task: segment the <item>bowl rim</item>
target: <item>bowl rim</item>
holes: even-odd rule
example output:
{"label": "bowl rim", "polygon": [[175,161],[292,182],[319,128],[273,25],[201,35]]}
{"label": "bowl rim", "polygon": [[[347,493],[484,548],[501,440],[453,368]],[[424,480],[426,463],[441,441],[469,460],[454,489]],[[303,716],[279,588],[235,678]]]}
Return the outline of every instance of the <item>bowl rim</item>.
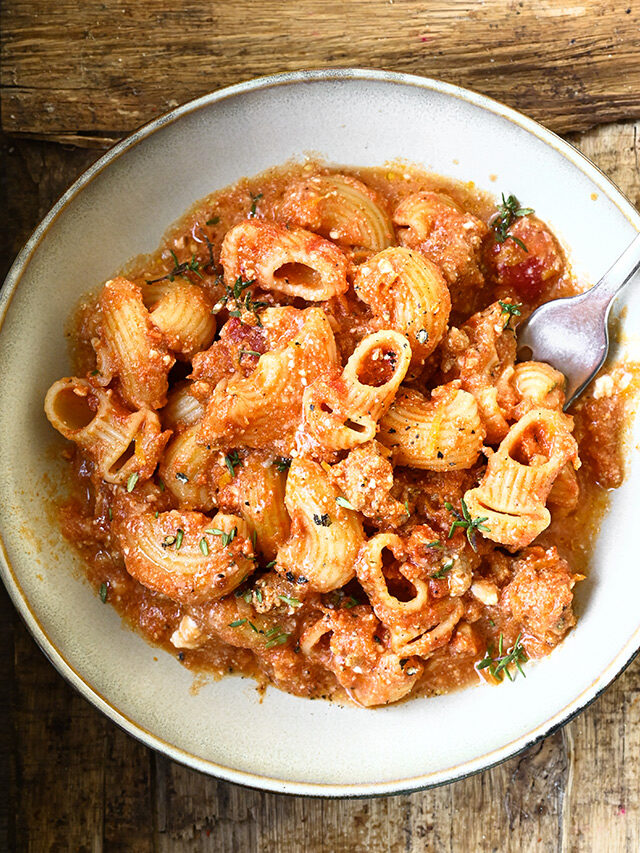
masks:
{"label": "bowl rim", "polygon": [[[191,768],[237,784],[278,793],[333,798],[381,796],[419,791],[453,782],[494,766],[523,751],[560,728],[591,704],[629,665],[640,651],[640,626],[601,673],[579,695],[543,723],[491,752],[447,768],[411,777],[377,783],[327,784],[283,780],[227,767],[189,752],[167,742],[126,715],[86,681],[50,640],[25,595],[11,564],[0,531],[0,573],[13,604],[39,647],[60,674],[86,699],[126,732],[144,744]],[[34,253],[56,219],[81,191],[109,165],[147,137],[184,116],[215,103],[249,93],[281,86],[333,81],[370,81],[417,88],[438,93],[464,101],[511,122],[554,149],[595,184],[636,230],[640,232],[640,214],[617,186],[588,158],[557,134],[514,109],[472,90],[431,78],[402,73],[353,67],[338,69],[303,70],[260,77],[212,92],[186,102],[146,123],[109,149],[80,175],[62,195],[36,227],[13,263],[0,290],[0,335],[13,296]]]}

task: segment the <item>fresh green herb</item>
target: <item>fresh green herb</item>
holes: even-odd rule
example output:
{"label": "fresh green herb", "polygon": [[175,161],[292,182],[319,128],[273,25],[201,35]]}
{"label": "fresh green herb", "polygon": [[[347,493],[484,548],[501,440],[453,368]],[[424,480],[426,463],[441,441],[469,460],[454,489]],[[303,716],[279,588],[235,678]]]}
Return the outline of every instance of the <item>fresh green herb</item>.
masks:
{"label": "fresh green herb", "polygon": [[349,609],[360,604],[360,603],[354,596],[350,596],[344,600],[342,605],[345,609]]}
{"label": "fresh green herb", "polygon": [[522,634],[519,634],[512,649],[505,654],[503,648],[504,638],[500,632],[497,657],[493,656],[491,647],[487,648],[485,656],[477,665],[478,670],[488,668],[491,675],[500,683],[503,679],[504,672],[511,681],[515,680],[509,668],[514,667],[525,677],[525,674],[522,668],[522,664],[528,662],[528,657],[524,648],[521,643]]}
{"label": "fresh green herb", "polygon": [[267,563],[267,564],[265,568],[269,569],[275,566],[276,565],[276,561],[275,559]]}
{"label": "fresh green herb", "polygon": [[170,272],[159,278],[151,280],[146,280],[147,284],[157,283],[164,280],[168,280],[173,282],[176,277],[181,277],[188,278],[187,273],[194,273],[198,278],[202,279],[203,277],[200,271],[199,263],[193,254],[190,261],[180,262],[179,261],[174,251],[170,249],[170,253],[174,262],[174,267]]}
{"label": "fresh green herb", "polygon": [[495,627],[495,623],[493,619],[489,618],[488,619],[488,623],[493,627]]}
{"label": "fresh green herb", "polygon": [[251,603],[252,599],[252,592],[251,590],[247,590],[239,597],[242,597],[245,602],[247,604]]}
{"label": "fresh green herb", "polygon": [[158,478],[158,482],[161,493],[165,491],[165,486],[164,481],[160,478]]}
{"label": "fresh green herb", "polygon": [[216,528],[206,529],[204,532],[211,535],[220,536],[222,544],[225,547],[229,545],[235,538],[237,534],[237,527],[235,527],[228,533]]}
{"label": "fresh green herb", "polygon": [[200,549],[204,556],[208,556],[209,552],[208,542],[207,542],[206,538],[202,537],[199,544]]}
{"label": "fresh green herb", "polygon": [[288,639],[291,634],[284,632],[279,628],[274,629],[278,632],[271,636],[265,644],[265,649],[269,649],[277,645],[281,645],[285,643]]}
{"label": "fresh green herb", "polygon": [[154,514],[154,518],[157,519],[159,516],[159,511],[156,510]]}
{"label": "fresh green herb", "polygon": [[241,360],[243,355],[247,355],[260,357],[263,354],[257,351],[242,348],[239,352],[239,363]]}
{"label": "fresh green herb", "polygon": [[353,510],[355,509],[351,503],[345,498],[339,495],[336,499],[336,503],[340,506],[344,508]]}
{"label": "fresh green herb", "polygon": [[256,209],[258,201],[263,197],[263,193],[259,191],[259,193],[255,195],[251,194],[252,202],[251,207],[249,213],[249,218],[254,218],[256,214]]}
{"label": "fresh green herb", "polygon": [[219,224],[220,220],[220,217],[216,215],[217,216],[214,216],[210,219],[206,221],[206,225],[208,226],[215,225]]}
{"label": "fresh green herb", "polygon": [[184,484],[188,483],[189,482],[189,478],[185,474],[181,472],[177,472],[175,476],[177,480]]}
{"label": "fresh green herb", "polygon": [[444,547],[440,541],[438,540],[434,540],[427,543],[426,543],[425,547],[430,548],[436,548],[441,549]]}
{"label": "fresh green herb", "polygon": [[521,316],[522,303],[509,303],[499,300],[499,305],[501,306],[502,314],[506,314],[506,319],[503,328],[503,330],[510,328],[511,318]]}
{"label": "fresh green herb", "polygon": [[526,252],[529,252],[524,243],[517,237],[509,233],[508,229],[517,219],[534,213],[533,209],[520,207],[519,203],[516,197],[510,194],[507,198],[502,193],[502,202],[498,207],[497,212],[492,219],[490,224],[496,235],[495,239],[499,243],[503,243],[510,238],[521,248]]}
{"label": "fresh green herb", "polygon": [[279,598],[290,606],[296,608],[302,606],[302,602],[295,598],[284,595],[278,595]]}
{"label": "fresh green herb", "polygon": [[199,229],[200,234],[204,240],[207,246],[209,257],[208,263],[203,266],[203,269],[209,268],[213,272],[216,268],[213,250],[214,248],[212,243],[207,234],[203,229]]}
{"label": "fresh green herb", "polygon": [[232,478],[235,476],[235,469],[243,464],[236,450],[224,456],[224,461],[227,468]]}
{"label": "fresh green herb", "polygon": [[90,375],[93,376],[100,375],[100,371],[97,369],[95,369],[91,371]]}
{"label": "fresh green herb", "polygon": [[134,472],[128,477],[127,484],[127,492],[131,493],[135,487],[139,479],[139,472]]}
{"label": "fresh green herb", "polygon": [[256,588],[255,593],[256,599],[260,605],[263,601],[263,594],[261,590]]}
{"label": "fresh green herb", "polygon": [[279,457],[274,463],[275,467],[278,472],[283,472],[289,469],[292,461],[291,458],[285,457]]}
{"label": "fresh green herb", "polygon": [[407,499],[404,501],[404,505],[407,515],[411,515],[409,508],[408,499]]}
{"label": "fresh green herb", "polygon": [[261,633],[257,627],[251,622],[249,621],[248,623],[252,630],[256,633]]}
{"label": "fresh green herb", "polygon": [[449,531],[448,538],[451,538],[458,527],[462,528],[465,530],[468,541],[474,551],[477,551],[475,531],[488,532],[490,528],[483,524],[489,517],[480,517],[472,519],[469,512],[464,498],[461,498],[462,515],[456,511],[452,505],[448,502],[444,503],[445,508],[454,515],[456,520],[453,522]]}
{"label": "fresh green herb", "polygon": [[450,559],[442,565],[441,569],[440,569],[431,576],[432,579],[439,579],[444,578],[447,573],[451,570],[454,564],[454,560]]}
{"label": "fresh green herb", "polygon": [[245,618],[241,619],[234,620],[232,623],[229,623],[229,627],[234,628],[239,627],[245,624],[248,620]]}
{"label": "fresh green herb", "polygon": [[102,582],[100,586],[99,591],[99,596],[103,604],[104,603],[105,603],[107,599],[108,589],[106,583]]}
{"label": "fresh green herb", "polygon": [[178,550],[179,550],[182,544],[184,536],[184,532],[183,530],[179,528],[176,533],[175,547],[177,551]]}
{"label": "fresh green herb", "polygon": [[109,506],[107,510],[108,514],[109,520],[112,520],[113,519],[113,515],[112,508]]}
{"label": "fresh green herb", "polygon": [[212,310],[212,313],[216,314],[230,302],[233,302],[237,307],[229,311],[230,316],[238,318],[242,315],[242,307],[249,312],[254,314],[260,327],[262,324],[257,312],[259,308],[267,307],[267,302],[253,300],[251,292],[246,293],[243,298],[242,294],[249,287],[254,284],[255,280],[244,281],[240,275],[234,283],[233,286],[225,285],[226,292],[218,301]]}

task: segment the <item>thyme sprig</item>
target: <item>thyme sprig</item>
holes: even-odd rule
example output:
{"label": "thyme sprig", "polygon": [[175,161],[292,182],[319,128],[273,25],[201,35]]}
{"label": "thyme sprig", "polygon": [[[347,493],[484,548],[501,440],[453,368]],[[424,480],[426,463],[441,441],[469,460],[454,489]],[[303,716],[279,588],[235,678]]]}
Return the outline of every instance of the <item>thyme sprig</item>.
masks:
{"label": "thyme sprig", "polygon": [[234,450],[229,453],[225,455],[224,460],[225,465],[231,477],[234,477],[236,472],[235,469],[243,464],[242,460],[239,456],[237,451]]}
{"label": "thyme sprig", "polygon": [[444,563],[440,569],[430,576],[433,579],[441,579],[445,577],[448,572],[452,569],[454,564],[454,560],[450,559]]}
{"label": "thyme sprig", "polygon": [[268,303],[262,301],[254,300],[251,291],[244,293],[247,289],[255,283],[255,279],[245,281],[240,275],[232,286],[225,285],[225,294],[221,297],[213,308],[212,313],[216,314],[230,302],[234,303],[237,307],[229,310],[229,315],[237,318],[241,317],[243,309],[255,315],[258,325],[263,326],[257,313],[259,308],[267,307]]}
{"label": "thyme sprig", "polygon": [[443,503],[445,507],[455,518],[450,528],[448,538],[452,538],[457,528],[459,527],[465,530],[467,539],[474,551],[477,551],[475,531],[487,532],[491,529],[482,523],[489,519],[486,517],[478,517],[473,519],[470,514],[464,498],[461,498],[461,503],[462,515],[448,502]]}
{"label": "thyme sprig", "polygon": [[503,326],[503,330],[511,329],[510,324],[513,317],[520,317],[521,313],[522,303],[509,303],[498,299],[498,304],[500,305],[502,314],[507,316]]}
{"label": "thyme sprig", "polygon": [[497,212],[490,221],[490,225],[495,233],[495,238],[498,243],[504,243],[507,239],[511,239],[521,248],[528,253],[528,249],[521,239],[511,234],[508,230],[517,219],[534,213],[533,208],[525,208],[521,207],[516,197],[511,194],[506,198],[502,193],[502,203],[498,205]]}
{"label": "thyme sprig", "polygon": [[196,259],[194,254],[189,261],[180,262],[177,257],[174,251],[170,249],[170,253],[174,262],[174,268],[168,273],[158,278],[150,280],[146,280],[146,284],[151,284],[166,280],[173,282],[176,277],[183,277],[188,279],[188,273],[192,273],[202,280],[203,277],[199,263]]}
{"label": "thyme sprig", "polygon": [[504,639],[501,632],[499,637],[497,657],[494,657],[490,645],[487,649],[485,656],[477,665],[477,670],[488,669],[490,674],[500,683],[503,679],[504,672],[511,682],[515,679],[510,669],[514,667],[521,673],[523,677],[526,677],[521,665],[529,660],[521,641],[522,634],[519,634],[511,650],[504,654]]}

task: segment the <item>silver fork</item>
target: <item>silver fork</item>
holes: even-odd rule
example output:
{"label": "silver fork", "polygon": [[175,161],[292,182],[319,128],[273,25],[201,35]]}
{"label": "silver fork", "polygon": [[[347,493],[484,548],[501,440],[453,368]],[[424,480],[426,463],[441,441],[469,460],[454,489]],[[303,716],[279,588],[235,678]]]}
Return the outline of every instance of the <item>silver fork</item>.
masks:
{"label": "silver fork", "polygon": [[548,363],[565,375],[567,380],[565,410],[578,397],[595,376],[605,361],[609,347],[608,321],[610,309],[615,297],[640,267],[640,234],[638,234],[616,262],[594,286],[584,293],[575,296],[554,300],[537,308],[527,320],[518,327],[518,354],[522,357],[527,350],[532,354],[525,356],[534,360]]}

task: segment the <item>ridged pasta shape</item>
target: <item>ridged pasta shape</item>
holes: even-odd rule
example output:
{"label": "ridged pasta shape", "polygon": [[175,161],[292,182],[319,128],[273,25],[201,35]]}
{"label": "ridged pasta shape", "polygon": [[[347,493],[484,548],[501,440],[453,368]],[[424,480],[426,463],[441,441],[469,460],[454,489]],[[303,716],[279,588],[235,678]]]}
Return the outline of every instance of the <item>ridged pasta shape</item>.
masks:
{"label": "ridged pasta shape", "polygon": [[214,458],[217,452],[199,443],[200,423],[196,422],[172,438],[165,450],[160,465],[159,474],[167,489],[188,509],[195,509],[207,512],[216,507],[214,485],[210,480],[209,472],[214,468]]}
{"label": "ridged pasta shape", "polygon": [[322,592],[327,592],[343,586],[355,575],[354,564],[359,550],[364,541],[362,525],[357,513],[336,503],[339,494],[320,465],[309,460],[293,459],[288,473],[285,496],[285,504],[291,520],[291,533],[289,539],[277,552],[277,568],[279,572],[291,571],[307,578],[310,588]]}
{"label": "ridged pasta shape", "polygon": [[103,389],[88,380],[74,377],[67,377],[55,382],[48,391],[45,400],[45,412],[51,424],[57,431],[87,452],[92,459],[102,479],[113,484],[124,484],[135,473],[141,481],[148,479],[153,473],[171,433],[163,432],[157,414],[146,409],[131,412],[120,403],[113,391]]}
{"label": "ridged pasta shape", "polygon": [[147,504],[124,493],[115,500],[113,514],[113,530],[119,542],[128,573],[146,587],[183,604],[198,604],[221,597],[229,593],[254,571],[256,565],[248,525],[239,517],[219,513],[212,518],[197,512],[173,510],[156,515]]}
{"label": "ridged pasta shape", "polygon": [[[232,447],[240,443],[253,448],[267,448],[288,456],[293,448],[294,436],[300,420],[304,389],[324,372],[336,366],[338,362],[334,336],[325,314],[320,308],[312,307],[298,313],[299,331],[286,345],[261,355],[254,371],[246,378],[238,374],[219,382],[207,405],[206,413],[202,423],[201,442],[210,445],[223,438]],[[277,324],[277,312],[289,309],[267,309],[263,315],[263,322],[267,330],[272,321]]]}
{"label": "ridged pasta shape", "polygon": [[169,393],[166,406],[158,413],[165,428],[177,431],[181,430],[192,425],[202,418],[206,408],[197,398],[192,395],[190,384],[186,382],[177,386]]}
{"label": "ridged pasta shape", "polygon": [[471,517],[484,517],[487,530],[482,532],[485,537],[514,549],[525,547],[550,524],[550,514],[545,504],[556,477],[568,461],[579,468],[578,447],[571,433],[572,421],[567,416],[549,409],[537,408],[529,411],[511,428],[495,453],[490,456],[485,474],[479,486],[466,492],[464,498]]}
{"label": "ridged pasta shape", "polygon": [[438,649],[446,645],[451,639],[454,629],[465,613],[465,607],[459,598],[453,599],[444,599],[435,603],[434,609],[438,616],[438,621],[432,628],[419,634],[398,647],[395,652],[402,657],[414,655],[425,659],[429,657]]}
{"label": "ridged pasta shape", "polygon": [[382,202],[371,188],[357,179],[346,175],[334,174],[323,176],[315,176],[289,185],[284,192],[277,215],[286,223],[296,225],[318,233],[344,246],[359,247],[378,252],[393,244],[394,240],[393,226]]}
{"label": "ridged pasta shape", "polygon": [[152,322],[144,305],[140,287],[124,278],[120,277],[106,282],[100,294],[101,337],[94,343],[101,375],[108,381],[112,376],[118,376],[122,398],[133,408],[157,409],[165,405],[168,387],[168,374],[175,360],[168,352],[162,333]]}
{"label": "ridged pasta shape", "polygon": [[544,363],[532,361],[526,361],[515,365],[512,381],[517,397],[518,413],[522,414],[530,408],[541,407],[562,411],[565,400],[564,388],[565,384],[565,378],[563,374],[549,365]]}
{"label": "ridged pasta shape", "polygon": [[419,253],[403,247],[387,248],[359,266],[354,277],[354,289],[358,297],[367,304],[386,326],[394,329],[407,337],[411,346],[414,364],[420,365],[434,350],[446,332],[451,305],[449,291],[441,273],[435,265]]}
{"label": "ridged pasta shape", "polygon": [[417,391],[406,389],[399,391],[389,410],[381,420],[378,440],[390,449],[396,464],[436,471],[446,471],[469,468],[475,463],[482,447],[485,433],[474,396],[458,387],[457,382],[434,389],[429,400]]}
{"label": "ridged pasta shape", "polygon": [[[403,574],[401,562],[404,550],[402,540],[397,534],[381,533],[370,538],[361,549],[356,562],[356,575],[369,600],[376,615],[384,625],[389,628],[391,639],[391,647],[395,650],[402,646],[407,639],[413,637],[425,627],[422,618],[428,609],[429,599],[428,583],[418,579],[409,579]],[[398,573],[410,583],[415,593],[413,597],[406,600],[400,600],[389,591],[388,585],[383,566],[383,552],[386,548],[391,551],[398,562]]]}
{"label": "ridged pasta shape", "polygon": [[150,311],[150,318],[154,325],[162,332],[169,349],[183,358],[189,360],[197,353],[207,348],[213,340],[216,330],[216,321],[212,311],[214,303],[201,287],[183,281],[173,280],[145,286],[153,291],[149,294],[143,289],[143,298]]}
{"label": "ridged pasta shape", "polygon": [[309,433],[321,446],[330,450],[345,450],[373,439],[376,434],[378,421],[390,406],[398,389],[408,370],[411,360],[411,348],[405,336],[391,330],[384,330],[367,336],[358,345],[348,360],[341,374],[322,376],[306,389],[303,396],[304,431]]}
{"label": "ridged pasta shape", "polygon": [[262,289],[277,292],[311,301],[323,301],[347,291],[347,260],[341,250],[334,244],[318,235],[302,229],[291,229],[272,223],[246,220],[231,228],[226,234],[221,248],[220,261],[224,269],[225,283],[231,287],[240,276],[244,281],[254,280]]}
{"label": "ridged pasta shape", "polygon": [[274,559],[280,546],[287,540],[290,530],[290,522],[285,503],[285,492],[287,473],[279,467],[276,460],[266,461],[263,454],[251,452],[244,458],[242,465],[237,468],[233,481],[227,486],[225,493],[233,492],[240,513],[247,522],[255,537],[255,548],[268,562]]}

